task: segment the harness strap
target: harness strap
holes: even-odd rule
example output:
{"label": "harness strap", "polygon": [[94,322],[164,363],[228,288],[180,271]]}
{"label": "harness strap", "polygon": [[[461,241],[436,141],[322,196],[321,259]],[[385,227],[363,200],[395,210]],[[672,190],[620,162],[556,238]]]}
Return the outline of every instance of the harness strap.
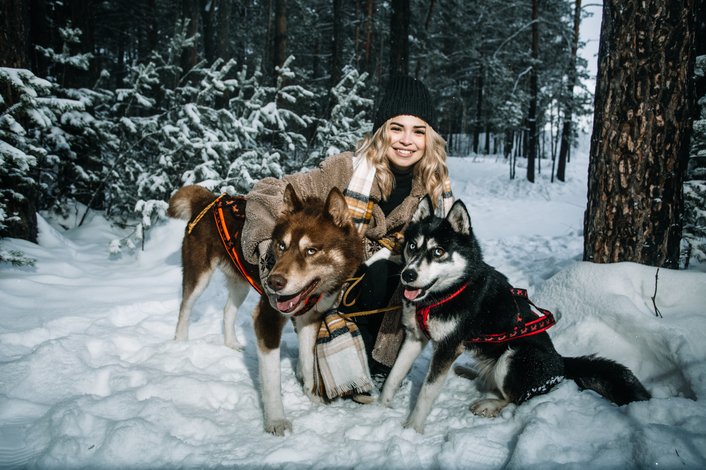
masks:
{"label": "harness strap", "polygon": [[[205,210],[209,209],[215,205],[213,213],[216,226],[225,249],[237,270],[247,281],[251,286],[255,290],[262,296],[263,290],[253,273],[247,269],[240,253],[238,241],[241,235],[242,225],[245,218],[245,198],[241,196],[232,197],[225,200],[222,199],[224,195],[221,195],[208,206]],[[232,234],[228,227],[226,219],[226,208],[231,209],[228,211],[239,223],[231,225]]]}
{"label": "harness strap", "polygon": [[432,309],[440,306],[448,302],[457,296],[462,292],[468,287],[468,283],[465,283],[456,291],[448,297],[436,303],[420,308],[416,309],[416,316],[417,322],[427,338],[431,338],[429,333],[428,326],[428,318],[430,313]]}
{"label": "harness strap", "polygon": [[188,229],[187,233],[190,234],[195,226],[196,226],[207,212],[222,198],[227,194],[225,193],[220,195],[209,204],[203,208],[197,216],[187,225]]}
{"label": "harness strap", "polygon": [[[538,307],[529,299],[525,289],[511,288],[510,291],[514,298],[520,298],[527,302],[530,311],[534,316],[533,320],[525,321],[522,317],[522,310],[515,299],[517,311],[515,321],[515,325],[508,331],[496,333],[479,334],[464,341],[467,343],[502,343],[538,334],[545,331],[554,325],[556,321],[553,314],[549,310]],[[451,300],[462,292],[469,284],[464,284],[461,288],[450,296],[437,303],[416,309],[416,317],[418,325],[427,338],[431,339],[428,328],[428,320],[431,310],[442,305]]]}

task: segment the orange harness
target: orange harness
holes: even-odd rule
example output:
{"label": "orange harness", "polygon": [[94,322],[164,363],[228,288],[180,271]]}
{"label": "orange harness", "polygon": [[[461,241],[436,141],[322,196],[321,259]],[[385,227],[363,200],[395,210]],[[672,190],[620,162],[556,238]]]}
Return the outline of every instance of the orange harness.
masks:
{"label": "orange harness", "polygon": [[259,281],[259,272],[257,266],[246,262],[243,258],[242,248],[239,239],[241,235],[245,219],[245,209],[246,201],[244,197],[240,196],[228,196],[223,194],[214,201],[213,208],[213,213],[216,226],[225,249],[237,270],[260,295],[264,293]]}

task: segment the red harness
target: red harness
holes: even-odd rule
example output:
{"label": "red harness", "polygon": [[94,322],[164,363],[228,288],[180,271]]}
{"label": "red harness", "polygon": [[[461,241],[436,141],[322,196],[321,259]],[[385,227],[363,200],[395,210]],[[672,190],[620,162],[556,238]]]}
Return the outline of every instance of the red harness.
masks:
{"label": "red harness", "polygon": [[[222,195],[215,202],[213,206],[213,213],[217,229],[224,247],[236,269],[259,294],[263,295],[263,289],[259,282],[259,271],[256,265],[252,265],[243,259],[242,247],[239,241],[244,223],[246,200],[241,196],[230,196]],[[310,310],[320,299],[322,295],[315,295],[307,298],[302,310],[294,316],[300,315]]]}
{"label": "red harness", "polygon": [[[548,329],[556,323],[553,314],[548,310],[537,307],[528,297],[526,289],[511,288],[511,292],[515,300],[517,311],[514,326],[508,331],[496,333],[479,334],[468,339],[464,343],[501,343],[538,334]],[[456,297],[468,287],[468,282],[448,297],[434,304],[416,309],[416,317],[418,325],[427,338],[430,338],[428,323],[429,316],[432,310],[441,306]],[[524,310],[517,303],[517,298],[523,299],[527,304],[529,308]]]}

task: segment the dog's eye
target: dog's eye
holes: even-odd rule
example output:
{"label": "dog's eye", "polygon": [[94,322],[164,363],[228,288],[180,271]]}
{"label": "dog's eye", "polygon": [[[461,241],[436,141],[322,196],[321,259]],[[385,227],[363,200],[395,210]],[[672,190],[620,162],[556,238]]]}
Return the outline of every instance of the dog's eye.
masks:
{"label": "dog's eye", "polygon": [[286,244],[282,241],[280,241],[277,246],[277,247],[279,250],[280,251],[285,251],[286,249]]}
{"label": "dog's eye", "polygon": [[305,250],[306,257],[307,256],[311,256],[315,255],[318,251],[316,248],[310,247]]}
{"label": "dog's eye", "polygon": [[417,246],[415,242],[410,242],[409,241],[408,246],[409,251],[415,251],[417,248]]}
{"label": "dog's eye", "polygon": [[442,257],[445,253],[445,251],[443,248],[437,247],[432,250],[432,255],[436,258]]}

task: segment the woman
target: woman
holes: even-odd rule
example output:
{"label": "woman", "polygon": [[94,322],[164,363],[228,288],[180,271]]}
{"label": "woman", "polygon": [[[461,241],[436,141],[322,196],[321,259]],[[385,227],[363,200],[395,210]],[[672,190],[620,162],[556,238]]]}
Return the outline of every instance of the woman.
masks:
{"label": "woman", "polygon": [[[372,132],[359,143],[354,153],[345,153],[330,157],[323,161],[318,169],[287,176],[282,179],[266,178],[256,184],[247,196],[246,219],[242,237],[244,253],[249,263],[259,263],[265,277],[270,235],[280,209],[285,186],[290,182],[300,197],[313,196],[324,198],[333,186],[343,191],[355,223],[364,237],[366,257],[370,257],[384,249],[395,252],[403,231],[423,196],[429,193],[439,215],[444,215],[452,202],[446,159],[445,142],[435,130],[436,123],[434,105],[427,89],[418,79],[402,76],[390,81],[377,108]],[[358,281],[343,296],[339,312],[353,314],[383,310],[387,313],[352,316],[359,327],[373,374],[386,372],[393,364],[403,336],[398,310],[385,310],[399,282],[400,267],[388,259],[382,259],[361,267],[356,277]]]}

